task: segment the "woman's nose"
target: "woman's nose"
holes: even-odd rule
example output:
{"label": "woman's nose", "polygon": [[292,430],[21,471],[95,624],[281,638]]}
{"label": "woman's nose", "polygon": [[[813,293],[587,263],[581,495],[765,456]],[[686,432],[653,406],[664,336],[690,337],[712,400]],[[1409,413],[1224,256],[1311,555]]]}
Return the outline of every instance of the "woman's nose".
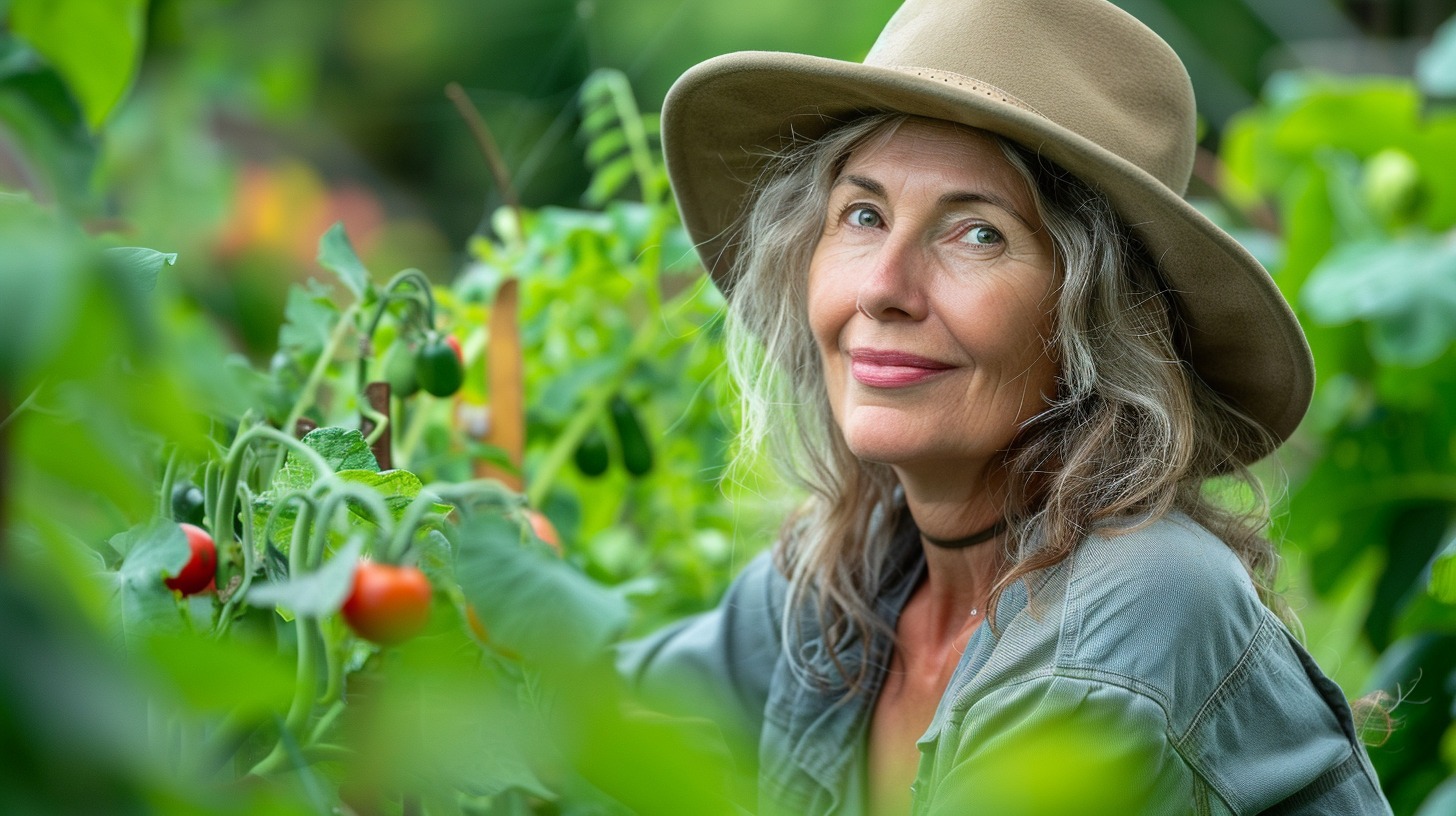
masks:
{"label": "woman's nose", "polygon": [[870,268],[861,280],[856,304],[859,312],[875,321],[919,320],[927,316],[928,304],[923,285],[924,281],[922,250],[913,241],[891,234],[866,261]]}

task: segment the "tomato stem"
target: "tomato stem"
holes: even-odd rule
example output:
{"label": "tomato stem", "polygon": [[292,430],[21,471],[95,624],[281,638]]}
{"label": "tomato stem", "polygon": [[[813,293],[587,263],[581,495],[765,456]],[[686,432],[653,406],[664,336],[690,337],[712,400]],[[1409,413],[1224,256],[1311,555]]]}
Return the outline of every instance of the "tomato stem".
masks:
{"label": "tomato stem", "polygon": [[[308,407],[313,404],[318,387],[326,375],[329,364],[337,353],[347,334],[355,328],[354,321],[359,309],[359,303],[355,302],[345,309],[337,322],[307,379],[301,388],[298,397],[281,427],[286,430],[291,430]],[[281,458],[275,460],[273,471],[281,464]]]}
{"label": "tomato stem", "polygon": [[366,402],[360,404],[360,414],[374,424],[364,442],[372,447],[389,428],[390,418],[387,414],[376,410]]}
{"label": "tomato stem", "polygon": [[171,498],[174,487],[180,454],[174,447],[168,457],[162,475],[158,500],[158,517],[176,520],[173,510]]}
{"label": "tomato stem", "polygon": [[[435,321],[435,306],[432,283],[419,269],[405,269],[393,276],[382,289],[379,301],[360,340],[360,351],[358,369],[358,381],[360,385],[368,381],[367,368],[369,361],[373,356],[373,338],[390,303],[401,300],[411,302],[420,307],[424,312],[423,329],[433,329]],[[416,288],[414,292],[398,292],[399,287],[407,283]]]}
{"label": "tomato stem", "polygon": [[216,511],[213,517],[214,537],[219,544],[217,582],[220,590],[225,592],[229,581],[238,565],[240,544],[232,534],[232,519],[245,453],[255,440],[262,438],[277,442],[284,448],[289,448],[308,461],[319,479],[332,475],[333,469],[316,451],[286,433],[265,425],[256,425],[237,435],[224,463],[221,482],[217,490]]}

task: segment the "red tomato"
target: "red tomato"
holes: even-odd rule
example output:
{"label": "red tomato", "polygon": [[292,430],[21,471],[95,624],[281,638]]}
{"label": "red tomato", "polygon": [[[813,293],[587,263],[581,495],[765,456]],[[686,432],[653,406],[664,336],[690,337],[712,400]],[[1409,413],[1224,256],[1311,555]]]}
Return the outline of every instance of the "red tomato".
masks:
{"label": "red tomato", "polygon": [[361,561],[356,568],[352,589],[341,610],[345,620],[353,631],[360,636],[383,645],[398,643],[415,635],[424,627],[428,619],[431,599],[431,584],[418,568]]}
{"label": "red tomato", "polygon": [[464,362],[463,350],[460,340],[453,335],[448,335],[445,339],[446,344],[454,351],[463,368]]}
{"label": "red tomato", "polygon": [[212,538],[205,530],[186,522],[179,525],[185,534],[191,551],[190,559],[177,575],[164,581],[166,586],[185,595],[192,595],[206,590],[213,581],[216,570],[216,547]]}

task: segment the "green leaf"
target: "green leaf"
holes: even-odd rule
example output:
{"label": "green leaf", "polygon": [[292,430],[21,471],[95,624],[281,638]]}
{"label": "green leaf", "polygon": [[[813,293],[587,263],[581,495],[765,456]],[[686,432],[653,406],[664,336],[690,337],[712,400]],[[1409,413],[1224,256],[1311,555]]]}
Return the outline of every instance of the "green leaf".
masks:
{"label": "green leaf", "polygon": [[140,247],[117,247],[105,250],[104,254],[110,258],[137,289],[148,292],[154,290],[159,275],[163,267],[176,264],[177,253],[164,253],[153,249]]}
{"label": "green leaf", "polygon": [[12,37],[0,36],[0,132],[5,133],[4,160],[14,165],[10,177],[24,180],[24,186],[33,197],[56,199],[72,212],[90,212],[95,206],[92,179],[98,151],[97,142],[84,120],[84,115],[61,77],[26,43]]}
{"label": "green leaf", "polygon": [[585,134],[594,137],[599,134],[618,121],[616,108],[611,104],[609,99],[598,106],[590,108],[584,115],[581,129]]}
{"label": "green leaf", "polygon": [[613,129],[593,140],[587,149],[586,156],[588,163],[593,166],[601,165],[608,159],[626,149],[627,145],[627,140],[625,132],[619,129]]}
{"label": "green leaf", "polygon": [[[380,493],[395,520],[399,520],[422,491],[423,485],[415,474],[406,470],[392,469],[387,471],[367,470],[341,470],[335,474],[341,480],[366,486]],[[451,505],[435,502],[431,506],[429,512],[440,515],[447,515],[454,509]],[[362,518],[367,519],[371,518],[365,509],[350,504],[351,510]]]}
{"label": "green leaf", "polygon": [[146,0],[13,0],[11,11],[11,30],[33,45],[65,79],[85,113],[87,122],[93,130],[98,129],[125,94],[133,79],[142,50],[146,7]]}
{"label": "green leaf", "polygon": [[[301,440],[303,444],[315,450],[334,471],[353,470],[379,471],[379,466],[362,434],[358,430],[339,427],[326,427],[312,430]],[[301,456],[290,449],[281,468],[267,494],[275,495],[309,489],[318,478],[311,464]]]}
{"label": "green leaf", "polygon": [[1430,45],[1418,55],[1415,73],[1416,81],[1422,92],[1430,96],[1442,98],[1456,98],[1456,17],[1451,17],[1437,29]]}
{"label": "green leaf", "polygon": [[32,374],[45,375],[48,362],[53,358],[78,319],[85,287],[87,256],[83,234],[28,202],[0,202],[0,281],[0,387],[25,387]]}
{"label": "green leaf", "polygon": [[467,601],[474,607],[494,641],[532,661],[550,666],[593,660],[625,627],[629,614],[624,600],[537,546],[523,546],[525,532],[520,525],[502,516],[490,514],[471,517],[457,529],[456,577]]}
{"label": "green leaf", "polygon": [[631,178],[635,169],[630,156],[623,156],[603,166],[596,172],[588,189],[583,196],[588,203],[601,206],[622,189]]}
{"label": "green leaf", "polygon": [[1447,777],[1444,781],[1437,785],[1423,801],[1413,816],[1441,816],[1456,813],[1456,777]]}
{"label": "green leaf", "polygon": [[342,223],[335,223],[320,239],[317,260],[322,266],[335,272],[343,284],[358,298],[362,298],[369,285],[369,273],[357,255],[349,239]]}
{"label": "green leaf", "polygon": [[172,591],[164,585],[165,579],[176,575],[187,564],[191,553],[185,535],[174,521],[158,518],[113,537],[109,544],[124,557],[119,569],[111,575],[115,588],[121,634],[128,643],[134,643],[142,635],[152,631],[179,628],[181,621]]}
{"label": "green leaf", "polygon": [[285,307],[285,324],[280,328],[279,339],[280,350],[293,352],[301,356],[316,356],[322,352],[340,315],[340,310],[317,282],[311,280],[306,287],[295,286],[290,289]]}
{"label": "green leaf", "polygon": [[158,670],[193,710],[222,713],[234,711],[243,716],[264,715],[286,708],[292,695],[294,682],[292,667],[282,660],[276,651],[250,639],[239,638],[223,641],[190,633],[153,633],[145,639],[144,646],[150,668]]}
{"label": "green leaf", "polygon": [[1429,588],[1432,595],[1444,603],[1456,604],[1456,537],[1452,537],[1437,554],[1432,564]]}
{"label": "green leaf", "polygon": [[327,562],[315,572],[291,577],[288,581],[256,584],[247,592],[246,601],[252,605],[264,607],[279,606],[300,617],[320,617],[334,613],[342,606],[352,587],[353,576],[364,542],[362,538],[354,537]]}
{"label": "green leaf", "polygon": [[1318,324],[1335,325],[1361,319],[1371,324],[1370,349],[1377,359],[1390,364],[1415,366],[1434,361],[1456,338],[1456,246],[1432,236],[1416,236],[1394,241],[1367,240],[1339,246],[1313,271],[1300,297],[1307,312]]}

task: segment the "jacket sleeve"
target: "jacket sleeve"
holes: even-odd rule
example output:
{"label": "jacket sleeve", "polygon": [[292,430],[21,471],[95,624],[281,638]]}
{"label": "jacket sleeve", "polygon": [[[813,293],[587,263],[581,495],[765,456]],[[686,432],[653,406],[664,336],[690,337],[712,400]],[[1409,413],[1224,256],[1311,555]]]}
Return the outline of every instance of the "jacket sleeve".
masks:
{"label": "jacket sleeve", "polygon": [[638,700],[655,711],[680,717],[702,718],[716,726],[744,772],[754,768],[770,683],[780,651],[780,624],[786,583],[775,569],[768,551],[754,558],[731,585],[716,609],[676,622],[645,638],[620,645],[617,652],[617,670]]}
{"label": "jacket sleeve", "polygon": [[1167,718],[1156,700],[1119,685],[1095,679],[1047,674],[998,688],[976,702],[967,712],[954,743],[937,749],[954,752],[935,764],[947,766],[928,800],[928,812],[937,816],[975,812],[1019,816],[1072,812],[1092,816],[1194,814],[1194,775],[1167,736]]}
{"label": "jacket sleeve", "polygon": [[1352,816],[1383,816],[1391,813],[1360,746],[1339,730],[1300,720],[1288,698],[1266,693],[1260,687],[1280,679],[1267,673],[1226,682],[1193,729],[1174,735],[1161,704],[1125,679],[1090,672],[1046,674],[995,689],[970,707],[958,732],[952,761],[931,801],[929,813],[989,812],[1011,816],[1054,813],[1143,816],[1186,814],[1225,816],[1345,814]]}

